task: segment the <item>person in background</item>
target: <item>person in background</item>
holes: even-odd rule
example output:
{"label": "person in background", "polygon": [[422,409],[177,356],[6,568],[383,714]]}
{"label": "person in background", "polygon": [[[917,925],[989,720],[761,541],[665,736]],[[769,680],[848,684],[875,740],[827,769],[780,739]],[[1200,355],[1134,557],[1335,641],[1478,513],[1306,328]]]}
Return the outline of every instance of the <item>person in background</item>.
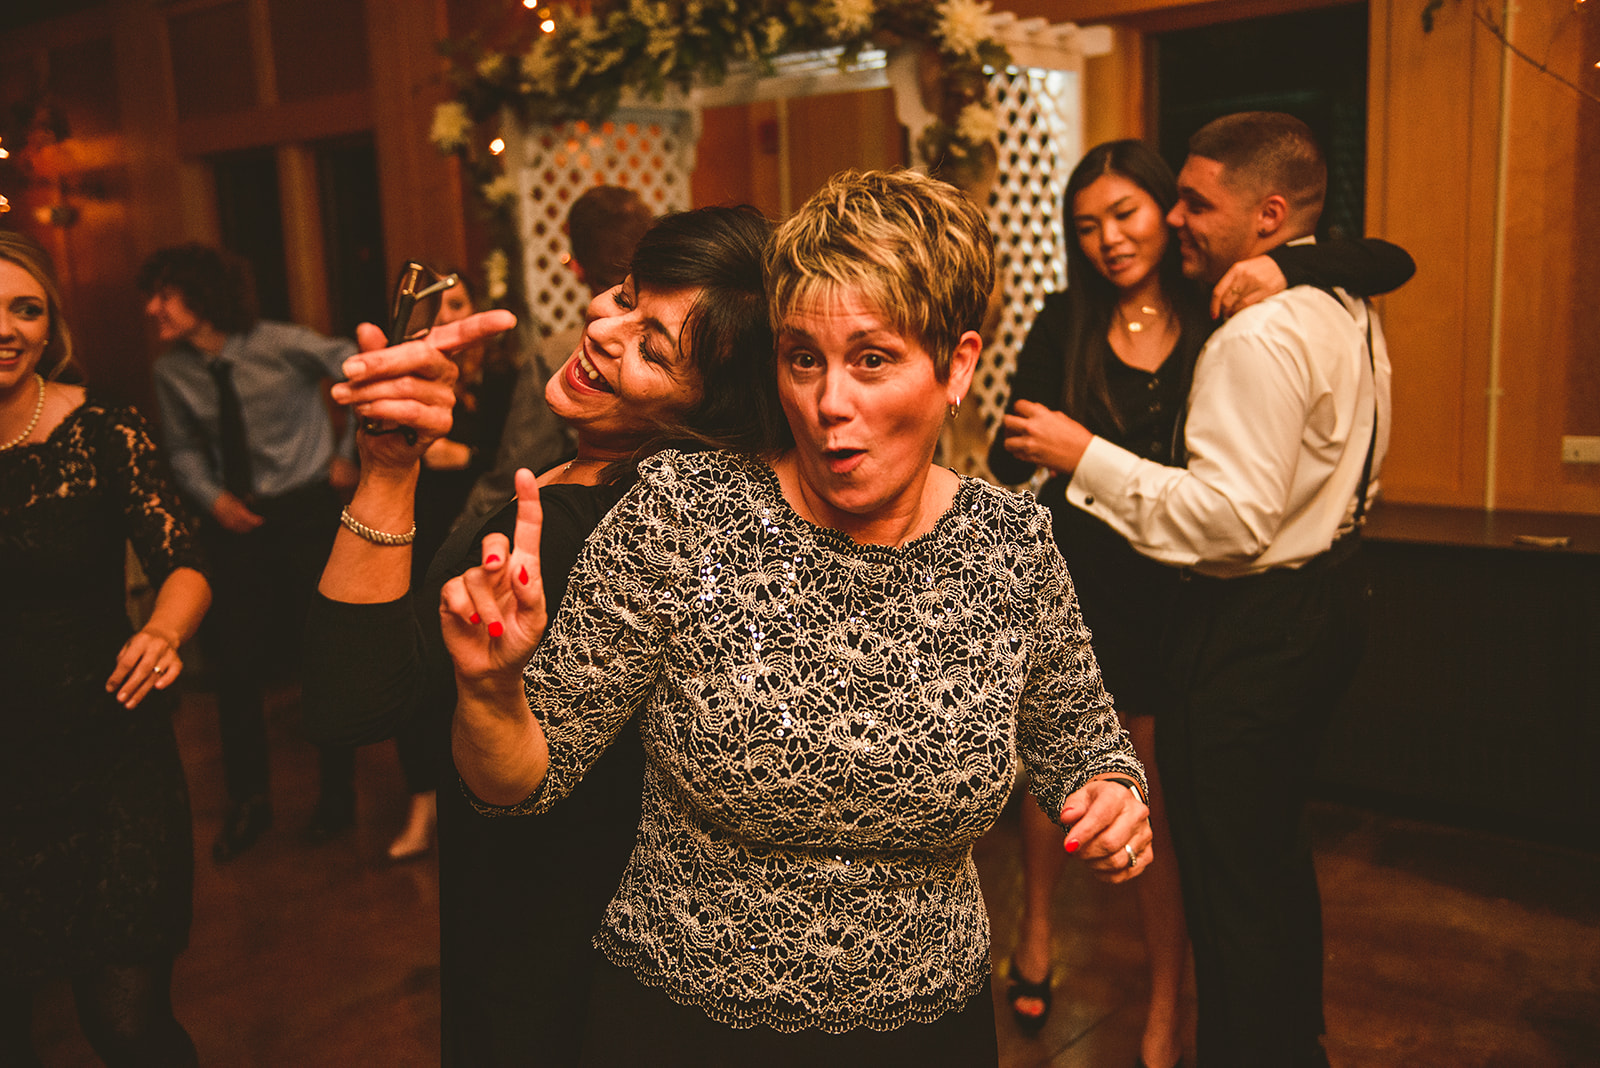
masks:
{"label": "person in background", "polygon": [[[453,364],[439,351],[459,344],[462,330],[505,329],[509,314],[495,311],[437,329],[422,342],[361,355],[348,383],[334,391],[362,417],[405,421],[419,433],[411,446],[397,435],[361,435],[362,481],[348,509],[368,533],[342,532],[328,561],[307,628],[306,728],[328,740],[369,744],[422,723],[446,787],[438,796],[442,1054],[450,1066],[578,1065],[593,972],[599,959],[590,943],[632,848],[638,824],[644,757],[637,729],[624,729],[578,789],[548,813],[523,819],[486,819],[472,810],[451,762],[449,726],[457,695],[439,624],[439,588],[481,560],[479,543],[489,531],[510,534],[518,512],[515,498],[479,523],[461,524],[436,555],[420,589],[410,584],[412,544],[403,536],[413,521],[418,458],[449,423]],[[585,330],[546,390],[550,409],[572,428],[577,454],[539,474],[548,516],[541,538],[542,582],[550,604],[557,605],[587,536],[634,482],[634,464],[667,445],[756,444],[778,417],[768,384],[772,344],[763,288],[762,255],[772,227],[755,209],[715,207],[665,216],[640,239],[627,278],[589,303]]]}
{"label": "person in background", "polygon": [[[179,488],[203,517],[201,532],[217,599],[205,635],[208,674],[216,686],[228,805],[211,854],[221,864],[249,848],[272,823],[264,694],[269,682],[291,674],[307,606],[339,520],[340,490],[354,484],[353,426],[345,444],[338,447],[324,394],[324,383],[342,378],[341,363],[356,350],[350,340],[325,337],[303,326],[259,320],[249,268],[241,259],[202,244],[163,248],[144,261],[136,280],[164,351],[154,364],[155,389],[161,412],[162,440]],[[302,836],[310,845],[327,841],[349,828],[354,818],[354,751],[346,747],[323,747],[320,752],[320,796]]]}
{"label": "person in background", "polygon": [[[0,1064],[38,1066],[31,1035],[33,990],[46,977],[69,977],[85,1037],[108,1066],[196,1065],[196,1048],[173,1012],[170,987],[175,957],[187,945],[192,907],[192,833],[188,792],[171,720],[177,701],[171,687],[184,668],[179,649],[197,629],[211,599],[194,536],[141,415],[61,378],[74,353],[52,265],[42,247],[21,233],[0,229],[0,604],[0,678],[6,691],[0,709]],[[124,610],[126,547],[130,543],[157,593],[149,617],[135,632]]]}
{"label": "person in background", "polygon": [[[518,378],[494,468],[482,475],[470,493],[463,516],[480,517],[499,509],[512,497],[514,472],[522,466],[538,471],[570,452],[571,444],[564,424],[552,415],[544,394],[549,376],[537,352],[529,357]],[[638,242],[653,222],[653,215],[638,194],[623,187],[599,184],[583,192],[569,208],[567,224],[571,255],[568,264],[593,299],[622,283]],[[577,349],[585,325],[579,324],[550,336],[543,344],[542,350],[562,360]]]}
{"label": "person in background", "polygon": [[[434,440],[424,453],[416,491],[415,523],[417,528],[412,554],[412,587],[420,587],[428,564],[463,511],[470,490],[497,453],[517,377],[515,368],[503,358],[503,334],[478,341],[448,353],[458,370],[454,388],[455,397],[449,434]],[[407,824],[387,849],[390,859],[402,860],[421,855],[431,847],[437,820],[437,764],[426,736],[404,728],[395,735],[409,797]],[[455,274],[457,284],[443,291],[434,327],[460,321],[479,311],[473,286],[459,271],[441,271],[440,275]]]}
{"label": "person in background", "polygon": [[[1283,246],[1234,266],[1212,296],[1183,278],[1178,245],[1165,220],[1177,200],[1176,178],[1157,152],[1138,140],[1102,143],[1085,154],[1067,182],[1063,206],[1068,233],[1066,290],[1047,297],[1019,356],[1005,423],[989,454],[990,470],[1004,482],[1021,483],[1039,467],[1052,468],[1052,417],[1063,412],[1144,459],[1165,464],[1182,462],[1180,416],[1185,407],[1195,357],[1216,324],[1208,303],[1229,315],[1293,284],[1338,284],[1360,293],[1386,292],[1407,280],[1415,267],[1404,251],[1379,240]],[[1151,822],[1159,854],[1172,857],[1164,799],[1155,762],[1156,724],[1177,702],[1159,669],[1154,633],[1168,617],[1181,575],[1176,570],[1144,557],[1106,523],[1067,502],[1068,476],[1052,473],[1039,494],[1052,513],[1055,536],[1070,569],[1102,672],[1149,775]],[[1189,951],[1177,865],[1160,862],[1136,884],[1150,965],[1151,991],[1138,1063],[1149,1068],[1172,1068],[1182,1052],[1181,985]],[[1051,1003],[1050,953],[1052,893],[1065,861],[1059,830],[1032,806],[1024,806],[1024,904],[1019,943],[1011,959],[1009,1000],[1019,1028],[1032,1033],[1043,1025]]]}
{"label": "person in background", "polygon": [[455,767],[486,813],[555,812],[623,728],[635,722],[644,741],[645,778],[636,845],[594,943],[603,953],[585,1032],[585,1065],[995,1065],[987,915],[970,849],[1002,812],[1020,763],[1033,770],[1039,800],[1070,829],[1073,853],[1107,881],[1128,881],[1150,857],[1142,770],[1104,692],[1047,514],[1029,499],[933,464],[941,430],[968,390],[982,343],[978,331],[994,279],[993,241],[983,212],[956,188],[910,172],[837,175],[777,231],[767,258],[768,305],[777,343],[772,386],[786,418],[763,449],[659,453],[640,465],[639,481],[590,535],[547,635],[539,487],[520,472],[514,533],[485,537],[478,566],[444,586],[441,619],[456,671]]}
{"label": "person in background", "polygon": [[[1320,899],[1303,812],[1322,731],[1356,669],[1365,632],[1365,581],[1359,566],[1360,528],[1389,443],[1390,367],[1381,329],[1367,304],[1341,291],[1301,285],[1235,314],[1207,340],[1195,363],[1184,428],[1184,465],[1176,468],[1143,458],[1061,414],[1049,467],[1071,477],[1065,493],[1071,504],[1101,519],[1143,554],[1182,571],[1158,654],[1176,699],[1156,738],[1195,962],[1198,997],[1198,1057],[1201,1068],[1324,1068]],[[1281,113],[1251,112],[1221,117],[1192,135],[1168,222],[1177,234],[1184,275],[1209,289],[1241,261],[1313,234],[1322,209],[1327,177],[1323,154],[1304,122]]]}

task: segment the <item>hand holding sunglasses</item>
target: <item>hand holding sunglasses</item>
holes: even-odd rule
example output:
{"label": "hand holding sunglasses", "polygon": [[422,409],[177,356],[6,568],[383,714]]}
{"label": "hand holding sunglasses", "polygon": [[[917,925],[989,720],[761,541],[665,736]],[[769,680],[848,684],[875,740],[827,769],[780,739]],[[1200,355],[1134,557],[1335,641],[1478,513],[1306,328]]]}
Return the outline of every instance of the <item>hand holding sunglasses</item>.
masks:
{"label": "hand holding sunglasses", "polygon": [[[426,336],[431,329],[437,315],[443,293],[458,284],[459,278],[453,274],[441,277],[424,265],[411,260],[404,265],[398,277],[391,306],[391,316],[387,338],[391,346]],[[386,426],[376,420],[362,419],[358,425],[361,432],[374,436],[399,432],[408,445],[414,445],[418,438],[416,429],[402,425]]]}

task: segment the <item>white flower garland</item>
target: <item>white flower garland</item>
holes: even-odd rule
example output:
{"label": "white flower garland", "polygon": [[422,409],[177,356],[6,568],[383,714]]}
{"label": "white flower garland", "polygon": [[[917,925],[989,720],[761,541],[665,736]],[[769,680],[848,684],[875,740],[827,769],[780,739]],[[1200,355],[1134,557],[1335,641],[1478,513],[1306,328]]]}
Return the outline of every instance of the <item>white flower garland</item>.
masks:
{"label": "white flower garland", "polygon": [[918,138],[917,151],[931,168],[942,160],[969,161],[993,143],[999,123],[984,97],[988,72],[1010,65],[1010,53],[990,34],[990,2],[984,0],[629,0],[605,16],[553,14],[556,30],[540,33],[531,15],[522,39],[488,49],[477,42],[445,43],[457,94],[435,109],[429,137],[441,152],[457,154],[494,222],[497,246],[485,263],[487,297],[494,303],[516,298],[520,260],[514,210],[516,186],[498,157],[480,149],[476,125],[508,111],[522,120],[553,124],[580,119],[598,123],[614,110],[625,91],[658,100],[670,85],[686,91],[698,82],[717,84],[737,62],[769,66],[778,55],[841,46],[843,65],[867,47],[927,47],[939,56],[940,99],[928,103],[939,119]]}

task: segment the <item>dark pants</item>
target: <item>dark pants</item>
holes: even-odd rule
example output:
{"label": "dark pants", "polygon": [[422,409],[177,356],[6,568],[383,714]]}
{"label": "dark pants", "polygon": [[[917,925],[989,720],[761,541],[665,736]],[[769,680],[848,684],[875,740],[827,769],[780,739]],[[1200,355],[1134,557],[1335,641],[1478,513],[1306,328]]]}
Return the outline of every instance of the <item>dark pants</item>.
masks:
{"label": "dark pants", "polygon": [[1179,593],[1163,653],[1181,703],[1158,727],[1157,748],[1195,958],[1198,998],[1198,1051],[1201,1068],[1327,1066],[1323,1049],[1321,913],[1311,849],[1303,818],[1315,757],[1326,724],[1356,668],[1365,633],[1365,584],[1353,539],[1301,568],[1224,581],[1194,576]]}
{"label": "dark pants", "polygon": [[[213,605],[207,618],[204,639],[215,675],[226,789],[232,803],[268,793],[268,743],[264,712],[264,692],[267,685],[295,678],[308,607],[336,533],[340,503],[330,486],[319,484],[281,496],[257,500],[253,507],[265,523],[247,534],[235,534],[210,521],[205,524],[206,546],[212,566]],[[353,805],[354,749],[324,746],[320,753],[322,802],[337,806]]]}

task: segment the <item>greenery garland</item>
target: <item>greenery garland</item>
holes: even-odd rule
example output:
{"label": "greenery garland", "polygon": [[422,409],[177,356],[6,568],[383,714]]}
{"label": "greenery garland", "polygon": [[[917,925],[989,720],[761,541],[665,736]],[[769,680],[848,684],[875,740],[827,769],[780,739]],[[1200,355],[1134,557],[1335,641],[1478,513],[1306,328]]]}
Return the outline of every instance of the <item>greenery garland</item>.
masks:
{"label": "greenery garland", "polygon": [[840,48],[840,67],[849,66],[865,48],[923,47],[935,59],[932,99],[923,102],[938,118],[919,138],[916,146],[923,163],[935,172],[989,152],[998,124],[985,98],[988,72],[1010,66],[1010,53],[990,34],[990,4],[983,0],[625,0],[601,15],[555,10],[553,32],[541,31],[536,11],[518,22],[525,28],[510,42],[487,43],[477,37],[441,45],[451,64],[452,99],[437,106],[430,137],[440,151],[458,156],[489,217],[496,247],[485,262],[486,290],[491,303],[521,305],[520,246],[514,211],[515,183],[477,130],[480,125],[508,112],[524,123],[603,122],[627,94],[660,101],[669,88],[687,93],[695,84],[719,84],[737,64],[769,71],[778,55]]}

